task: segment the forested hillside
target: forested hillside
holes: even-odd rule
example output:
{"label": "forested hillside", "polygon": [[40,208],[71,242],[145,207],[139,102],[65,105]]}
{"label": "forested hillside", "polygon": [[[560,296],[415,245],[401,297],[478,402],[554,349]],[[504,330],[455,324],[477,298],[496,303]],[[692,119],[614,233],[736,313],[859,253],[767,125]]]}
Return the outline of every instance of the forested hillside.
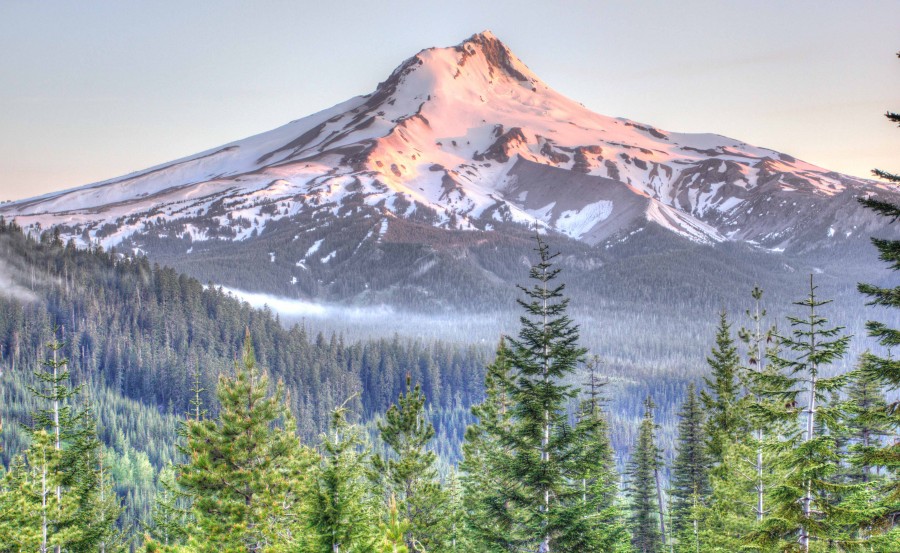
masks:
{"label": "forested hillside", "polygon": [[[504,335],[492,353],[479,347],[389,339],[353,342],[295,325],[288,328],[268,310],[256,310],[218,289],[136,257],[96,249],[81,251],[48,232],[33,240],[15,225],[0,221],[3,291],[0,301],[4,477],[0,486],[0,552],[59,545],[62,551],[432,551],[730,551],[746,547],[756,551],[896,551],[894,446],[881,447],[896,425],[882,384],[897,362],[870,352],[855,360],[846,328],[831,320],[831,305],[809,274],[806,294],[783,308],[787,318],[767,314],[768,299],[759,287],[748,292],[750,309],[736,316],[721,310],[701,378],[671,378],[671,372],[612,370],[581,344],[581,327],[572,319],[557,257],[539,235],[528,286],[519,287],[519,332]],[[891,289],[862,286],[881,306],[891,307]],[[893,345],[891,327],[872,322],[882,348]],[[885,259],[891,259],[892,241],[879,241]]]}
{"label": "forested hillside", "polygon": [[150,265],[146,258],[125,257],[113,251],[79,250],[46,233],[37,240],[28,239],[14,224],[0,223],[0,377],[4,430],[0,436],[0,456],[7,467],[12,457],[26,448],[29,440],[20,424],[29,425],[38,401],[28,390],[48,353],[45,345],[56,338],[63,344],[58,354],[67,359],[74,383],[86,386],[80,400],[89,402],[96,413],[99,430],[119,492],[126,500],[128,518],[146,518],[157,486],[157,472],[175,459],[177,420],[190,410],[196,387],[207,412],[215,416],[219,407],[215,392],[219,376],[232,374],[248,328],[260,363],[277,380],[284,381],[302,440],[312,442],[327,426],[331,409],[349,398],[348,409],[366,421],[383,412],[404,387],[407,374],[423,387],[428,396],[430,416],[439,431],[439,452],[446,462],[456,461],[471,404],[480,401],[487,350],[442,342],[423,343],[400,338],[351,342],[342,336],[317,334],[299,324],[286,329],[272,313],[252,308],[219,290],[168,269]]}

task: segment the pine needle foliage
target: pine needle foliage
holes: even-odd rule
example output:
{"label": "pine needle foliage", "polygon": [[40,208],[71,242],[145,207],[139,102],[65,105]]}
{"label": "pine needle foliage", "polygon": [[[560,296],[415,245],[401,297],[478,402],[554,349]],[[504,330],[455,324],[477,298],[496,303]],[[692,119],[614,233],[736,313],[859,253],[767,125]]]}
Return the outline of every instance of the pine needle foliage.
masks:
{"label": "pine needle foliage", "polygon": [[632,536],[631,544],[637,553],[660,553],[663,549],[663,538],[660,528],[661,524],[658,500],[656,492],[658,470],[662,467],[661,453],[656,441],[657,426],[654,420],[653,410],[655,405],[649,396],[645,401],[645,412],[641,422],[637,441],[627,468],[627,491],[630,502],[629,523]]}
{"label": "pine needle foliage", "polygon": [[782,440],[770,446],[776,456],[776,463],[786,476],[772,490],[772,512],[749,538],[759,545],[787,550],[807,551],[840,542],[847,537],[841,534],[839,523],[842,514],[833,501],[834,497],[847,491],[836,479],[841,462],[836,441],[842,432],[843,406],[834,400],[848,380],[845,375],[826,377],[824,371],[842,358],[852,337],[842,334],[843,326],[831,327],[820,311],[831,300],[821,300],[816,294],[816,287],[811,274],[808,297],[793,304],[808,311],[805,316],[788,316],[792,333],[776,337],[784,351],[771,357],[771,361],[782,372],[769,378],[769,388],[779,401],[762,408],[771,419],[794,423]]}

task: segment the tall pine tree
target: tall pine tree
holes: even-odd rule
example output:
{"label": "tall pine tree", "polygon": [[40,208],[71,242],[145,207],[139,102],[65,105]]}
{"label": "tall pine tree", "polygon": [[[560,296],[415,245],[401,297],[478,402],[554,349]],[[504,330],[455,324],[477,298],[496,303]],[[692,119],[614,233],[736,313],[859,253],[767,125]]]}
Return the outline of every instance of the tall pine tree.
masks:
{"label": "tall pine tree", "polygon": [[803,317],[788,317],[792,330],[791,334],[777,337],[784,350],[784,355],[772,356],[771,360],[782,372],[769,378],[769,388],[780,401],[767,406],[769,418],[793,422],[794,427],[776,447],[778,454],[777,462],[785,473],[784,479],[773,488],[771,516],[764,519],[758,530],[749,538],[760,545],[788,549],[796,547],[805,552],[841,538],[832,500],[837,487],[835,476],[841,466],[835,437],[842,429],[842,406],[833,401],[847,380],[844,375],[826,377],[822,372],[844,356],[851,337],[841,334],[843,327],[829,327],[827,319],[821,315],[821,308],[831,301],[819,299],[811,274],[809,292],[806,298],[793,304],[808,311]]}
{"label": "tall pine tree", "polygon": [[428,448],[436,433],[431,423],[427,418],[425,408],[425,397],[419,385],[411,387],[411,378],[407,376],[405,393],[401,393],[396,404],[392,405],[385,414],[385,420],[377,425],[383,440],[390,448],[394,455],[373,458],[374,469],[387,496],[397,500],[402,520],[408,524],[405,539],[407,548],[432,550],[442,548],[445,531],[447,497],[439,482],[435,466],[436,454]]}
{"label": "tall pine tree", "polygon": [[[880,522],[889,522],[891,527],[900,514],[900,462],[900,441],[895,440],[864,454],[863,462],[869,466],[883,467],[894,474],[892,489],[885,499],[883,513],[879,516]],[[891,390],[900,389],[900,359],[889,356],[880,356],[869,353],[864,356],[862,368],[870,377]],[[869,298],[868,305],[896,308],[900,307],[900,286],[889,287],[862,283],[858,285],[859,291]],[[882,346],[890,350],[900,345],[900,330],[880,321],[868,321],[867,326],[869,334]],[[879,259],[887,263],[891,271],[900,270],[900,240],[893,239],[871,238],[879,254]],[[860,202],[880,215],[888,218],[893,225],[900,217],[900,206],[876,197],[863,197]],[[900,428],[900,404],[893,403],[888,406],[887,413],[892,429]],[[874,169],[874,175],[894,184],[900,183],[900,174]],[[885,114],[890,123],[900,124],[900,113],[890,111]]]}
{"label": "tall pine tree", "polygon": [[189,543],[198,551],[235,551],[258,552],[278,546],[286,549],[304,544],[306,537],[299,519],[309,494],[306,475],[312,462],[311,452],[300,446],[296,436],[294,419],[287,408],[282,384],[270,395],[268,376],[257,367],[249,330],[245,338],[242,359],[233,378],[220,377],[217,393],[220,405],[218,418],[189,422],[187,426],[187,443],[183,448],[189,460],[180,467],[178,483],[193,497],[193,511],[196,518],[196,531]]}
{"label": "tall pine tree", "polygon": [[663,523],[657,490],[658,482],[658,472],[662,462],[660,450],[656,443],[656,424],[654,420],[653,410],[655,405],[649,396],[644,403],[645,409],[644,416],[640,426],[638,439],[627,468],[627,490],[630,501],[629,523],[631,528],[633,548],[640,553],[660,553],[663,549],[663,536],[661,529]]}
{"label": "tall pine tree", "polygon": [[[12,467],[5,486],[16,496],[7,499],[19,512],[12,511],[11,517],[19,527],[17,540],[25,540],[21,549],[42,551],[81,551],[96,550],[112,552],[118,550],[122,542],[115,525],[122,511],[110,483],[103,473],[100,444],[92,411],[85,401],[77,405],[84,388],[71,386],[67,359],[61,355],[66,345],[58,339],[59,329],[54,329],[54,339],[47,345],[50,355],[43,363],[43,370],[35,372],[37,385],[29,389],[44,406],[33,414],[33,426],[28,429],[33,443]],[[0,524],[1,537],[5,525]]]}
{"label": "tall pine tree", "polygon": [[693,382],[689,387],[679,415],[677,451],[671,473],[672,531],[677,540],[678,551],[701,551],[701,510],[706,505],[711,493],[709,481],[709,459],[704,437],[704,417]]}
{"label": "tall pine tree", "polygon": [[538,234],[536,250],[540,259],[531,267],[530,277],[535,283],[530,287],[519,286],[526,298],[518,300],[525,313],[520,319],[521,327],[517,338],[507,337],[511,377],[505,381],[510,404],[511,423],[501,436],[501,443],[510,453],[504,468],[507,481],[515,482],[515,486],[502,490],[504,502],[513,518],[514,531],[518,533],[516,547],[521,550],[548,553],[552,551],[597,551],[600,546],[586,537],[580,473],[576,454],[587,438],[588,424],[578,428],[569,423],[566,405],[576,394],[563,380],[573,374],[587,351],[579,345],[579,329],[566,314],[569,301],[563,294],[565,285],[553,283],[561,271],[552,264],[557,254],[552,254]]}
{"label": "tall pine tree", "polygon": [[706,429],[708,451],[713,463],[721,465],[726,447],[738,435],[741,422],[736,407],[739,398],[740,384],[738,379],[740,368],[740,360],[731,333],[731,327],[728,322],[726,313],[722,310],[716,332],[715,345],[707,362],[711,370],[711,377],[703,377],[707,389],[701,393],[701,399],[707,416]]}
{"label": "tall pine tree", "polygon": [[377,539],[381,538],[380,550],[403,552],[406,548],[404,539],[409,525],[400,520],[396,502],[391,501],[389,523],[381,528],[382,535],[378,536],[377,526],[378,514],[374,509],[364,465],[366,457],[359,428],[346,420],[346,403],[333,411],[329,432],[322,438],[320,466],[315,477],[312,505],[308,512],[307,521],[314,535],[313,545],[310,551],[317,553],[361,553],[371,550]]}
{"label": "tall pine tree", "polygon": [[492,552],[507,552],[512,550],[517,540],[514,530],[514,516],[504,490],[515,488],[517,484],[507,469],[511,456],[511,449],[502,443],[502,437],[508,433],[512,422],[508,392],[511,367],[505,340],[501,339],[497,348],[495,360],[486,368],[484,385],[485,389],[485,398],[483,402],[473,406],[471,412],[477,421],[466,428],[464,441],[462,445],[463,457],[460,467],[465,500],[464,518],[468,534],[479,551]]}

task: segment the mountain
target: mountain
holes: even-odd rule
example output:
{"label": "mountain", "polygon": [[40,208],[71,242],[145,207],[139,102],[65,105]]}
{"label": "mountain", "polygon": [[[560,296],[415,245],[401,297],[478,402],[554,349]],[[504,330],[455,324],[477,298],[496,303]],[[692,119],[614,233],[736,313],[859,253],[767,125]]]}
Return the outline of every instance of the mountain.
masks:
{"label": "mountain", "polygon": [[688,134],[665,131],[646,124],[596,114],[551,89],[488,30],[451,47],[425,49],[402,63],[375,91],[273,130],[118,178],[1,206],[0,214],[31,230],[57,226],[65,239],[145,254],[209,281],[283,295],[360,303],[389,302],[430,309],[468,307],[496,300],[496,288],[515,277],[499,261],[517,266],[529,249],[528,230],[538,227],[556,237],[576,274],[615,264],[637,248],[680,248],[706,256],[690,245],[722,246],[750,259],[759,254],[786,254],[763,263],[779,269],[815,251],[858,250],[859,241],[883,230],[884,223],[858,205],[855,196],[874,194],[896,197],[885,185],[832,172],[778,152],[714,134]]}

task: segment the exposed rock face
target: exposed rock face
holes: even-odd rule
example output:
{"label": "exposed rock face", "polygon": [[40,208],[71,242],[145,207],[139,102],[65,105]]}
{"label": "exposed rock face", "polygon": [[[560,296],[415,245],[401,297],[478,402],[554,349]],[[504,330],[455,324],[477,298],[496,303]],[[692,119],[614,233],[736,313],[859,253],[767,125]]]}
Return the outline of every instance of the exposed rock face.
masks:
{"label": "exposed rock face", "polygon": [[482,154],[476,152],[472,157],[479,162],[485,159],[492,159],[504,164],[510,160],[510,153],[518,146],[526,143],[527,140],[521,128],[517,127],[513,127],[508,131],[500,135],[498,139]]}

